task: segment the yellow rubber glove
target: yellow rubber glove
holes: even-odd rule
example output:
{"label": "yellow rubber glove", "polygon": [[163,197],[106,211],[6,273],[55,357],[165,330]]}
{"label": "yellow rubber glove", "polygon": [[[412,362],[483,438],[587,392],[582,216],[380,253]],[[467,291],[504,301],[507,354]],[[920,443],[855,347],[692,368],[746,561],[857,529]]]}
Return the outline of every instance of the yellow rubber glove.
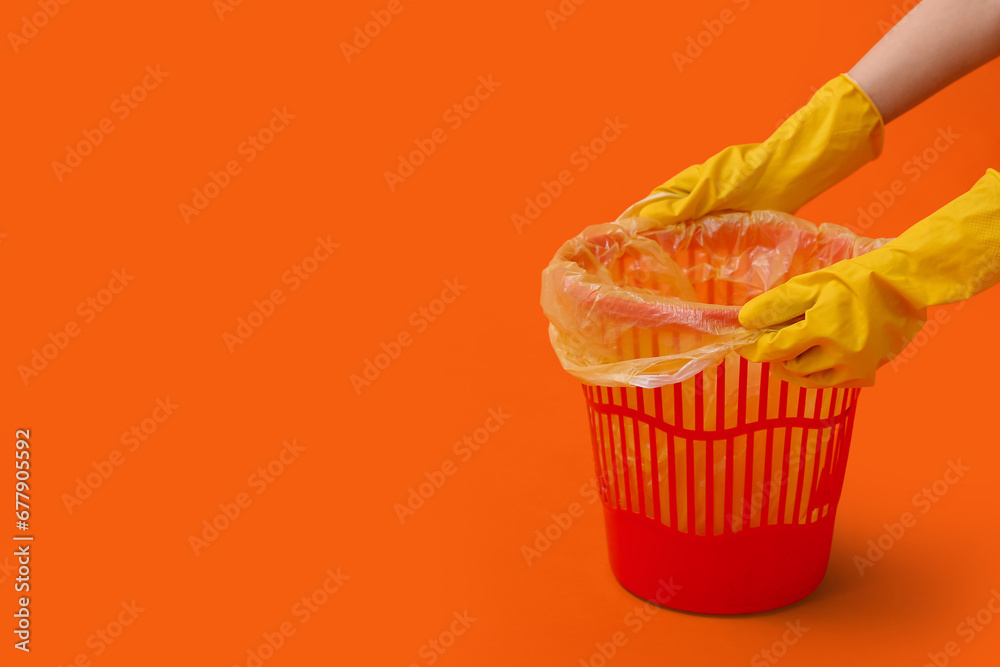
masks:
{"label": "yellow rubber glove", "polygon": [[671,225],[725,209],[747,211],[767,209],[793,213],[810,200],[882,153],[884,126],[880,113],[864,92],[845,73],[827,83],[817,91],[808,103],[789,118],[764,143],[733,146],[725,149],[702,164],[690,167],[653,190],[650,196],[665,192],[674,197],[663,197],[654,203],[640,202],[625,212],[623,216],[639,214]]}
{"label": "yellow rubber glove", "polygon": [[900,237],[869,253],[793,279],[751,300],[740,309],[739,320],[747,328],[773,327],[806,315],[803,319],[762,336],[757,342],[740,350],[740,354],[752,362],[773,362],[772,371],[786,380],[808,387],[840,386],[857,387],[874,385],[876,369],[900,352],[925,323],[927,307],[964,300],[1000,282],[1000,174],[991,168],[969,191],[905,231]]}

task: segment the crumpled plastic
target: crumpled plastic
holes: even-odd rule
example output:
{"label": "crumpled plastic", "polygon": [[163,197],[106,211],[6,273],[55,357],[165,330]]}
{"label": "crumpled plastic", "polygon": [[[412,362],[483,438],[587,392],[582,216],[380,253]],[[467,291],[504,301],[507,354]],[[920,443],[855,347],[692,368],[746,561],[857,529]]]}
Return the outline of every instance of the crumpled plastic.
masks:
{"label": "crumpled plastic", "polygon": [[611,387],[628,386],[652,388],[681,382],[716,364],[771,329],[748,330],[739,325],[738,314],[743,303],[797,275],[872,251],[893,239],[868,239],[831,222],[817,225],[785,213],[773,211],[721,212],[680,224],[665,225],[653,219],[632,214],[638,207],[633,205],[616,222],[590,226],[562,246],[542,273],[541,305],[549,321],[549,339],[563,368],[586,384]]}

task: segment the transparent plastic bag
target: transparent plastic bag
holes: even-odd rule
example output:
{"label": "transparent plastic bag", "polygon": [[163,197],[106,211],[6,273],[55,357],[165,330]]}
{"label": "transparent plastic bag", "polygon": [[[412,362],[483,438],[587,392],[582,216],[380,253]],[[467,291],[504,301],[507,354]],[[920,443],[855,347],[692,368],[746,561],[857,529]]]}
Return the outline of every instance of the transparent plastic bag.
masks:
{"label": "transparent plastic bag", "polygon": [[685,223],[668,225],[633,214],[655,196],[630,207],[616,222],[590,226],[564,244],[542,274],[541,305],[549,321],[550,341],[564,369],[587,384],[611,387],[622,386],[653,388],[683,381],[714,365],[768,330],[746,330],[737,321],[740,307],[754,297],[796,276],[869,252],[892,240],[862,238],[843,226],[826,223],[819,225],[776,211],[720,212]]}

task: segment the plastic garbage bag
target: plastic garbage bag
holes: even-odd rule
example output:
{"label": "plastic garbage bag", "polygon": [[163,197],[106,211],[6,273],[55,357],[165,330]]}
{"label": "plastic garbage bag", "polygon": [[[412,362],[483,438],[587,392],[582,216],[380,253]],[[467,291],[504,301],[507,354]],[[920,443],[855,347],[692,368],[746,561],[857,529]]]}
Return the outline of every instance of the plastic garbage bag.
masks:
{"label": "plastic garbage bag", "polygon": [[738,324],[739,307],[754,297],[792,277],[874,250],[892,239],[868,239],[834,223],[816,224],[776,211],[720,212],[681,224],[667,225],[633,213],[641,207],[633,205],[616,222],[591,226],[565,243],[542,273],[541,305],[550,323],[550,341],[564,369],[585,383],[609,387],[628,386],[652,388],[680,382],[714,365],[768,330],[747,330]]}

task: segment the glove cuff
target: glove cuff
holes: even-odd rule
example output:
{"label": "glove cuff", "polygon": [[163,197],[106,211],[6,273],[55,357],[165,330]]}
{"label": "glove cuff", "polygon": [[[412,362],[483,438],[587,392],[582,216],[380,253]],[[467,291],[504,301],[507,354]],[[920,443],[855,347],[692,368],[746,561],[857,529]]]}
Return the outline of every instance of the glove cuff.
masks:
{"label": "glove cuff", "polygon": [[639,215],[675,222],[693,219],[711,212],[729,209],[743,211],[771,209],[793,214],[803,205],[878,156],[883,149],[884,125],[881,114],[868,97],[850,77],[844,73],[821,87],[806,104],[785,120],[764,143],[736,145],[725,149],[702,164],[691,167],[654,189],[652,194],[667,193],[674,197],[643,205]]}
{"label": "glove cuff", "polygon": [[784,121],[771,137],[761,144],[745,147],[742,172],[735,180],[744,187],[733,189],[731,197],[722,196],[724,207],[740,210],[768,208],[793,214],[803,205],[880,155],[884,141],[884,123],[880,112],[867,95],[847,74],[841,74],[821,87],[805,105]]}
{"label": "glove cuff", "polygon": [[857,91],[867,102],[877,119],[877,146],[873,146],[874,150],[874,155],[872,159],[877,158],[881,153],[884,141],[884,129],[885,125],[884,118],[879,108],[859,83],[848,74],[844,73],[837,79],[843,79]]}

